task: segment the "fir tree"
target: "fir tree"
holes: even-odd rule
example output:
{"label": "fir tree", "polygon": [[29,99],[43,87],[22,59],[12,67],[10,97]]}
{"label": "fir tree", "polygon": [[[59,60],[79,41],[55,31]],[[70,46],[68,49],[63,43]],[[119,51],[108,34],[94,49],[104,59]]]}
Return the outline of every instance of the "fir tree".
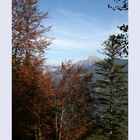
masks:
{"label": "fir tree", "polygon": [[123,70],[127,64],[119,64],[116,62],[119,56],[119,53],[121,49],[122,49],[120,44],[121,44],[120,40],[114,35],[113,35],[109,37],[109,39],[102,44],[104,48],[102,53],[106,56],[104,60],[99,62],[96,64],[98,68],[97,70],[97,74],[101,76],[101,79],[97,80],[96,85],[96,89],[98,106],[99,106],[97,111],[99,119],[99,120],[98,127],[97,125],[98,131],[96,131],[96,133],[110,140],[126,140],[127,138],[127,92],[128,94],[127,87],[127,72]]}

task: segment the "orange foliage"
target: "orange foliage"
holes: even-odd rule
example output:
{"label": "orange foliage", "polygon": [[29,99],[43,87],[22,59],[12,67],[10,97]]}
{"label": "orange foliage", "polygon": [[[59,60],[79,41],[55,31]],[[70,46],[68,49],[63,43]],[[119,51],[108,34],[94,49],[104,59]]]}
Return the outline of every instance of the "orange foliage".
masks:
{"label": "orange foliage", "polygon": [[89,119],[87,116],[90,111],[89,111],[87,98],[90,97],[91,89],[90,82],[93,75],[92,74],[87,72],[87,70],[79,66],[72,64],[71,61],[69,61],[65,63],[62,63],[62,66],[60,67],[60,71],[62,75],[62,76],[57,86],[56,87],[56,100],[55,105],[57,108],[56,112],[57,114],[57,119],[59,120],[57,124],[57,127],[60,128],[57,135],[61,135],[59,134],[62,133],[61,140],[70,139],[70,140],[74,139],[78,139],[83,136],[87,134],[85,133],[89,130],[88,126],[89,127],[88,123]]}

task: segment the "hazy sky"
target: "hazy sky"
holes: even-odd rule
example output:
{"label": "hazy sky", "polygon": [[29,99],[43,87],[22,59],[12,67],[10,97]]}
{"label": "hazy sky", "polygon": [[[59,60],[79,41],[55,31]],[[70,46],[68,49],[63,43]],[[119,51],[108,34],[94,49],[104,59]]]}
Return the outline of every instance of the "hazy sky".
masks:
{"label": "hazy sky", "polygon": [[47,35],[50,37],[56,38],[55,39],[50,47],[50,49],[46,54],[48,64],[53,65],[61,64],[62,60],[67,60],[71,59],[75,61],[83,59],[87,59],[88,56],[95,55],[101,57],[101,55],[96,51],[101,49],[101,45],[108,37],[111,34],[119,32],[118,25],[121,25],[128,22],[127,20],[128,20],[127,12],[113,11],[112,10],[107,8],[108,2],[114,1],[112,0],[40,0],[39,7],[40,9],[45,11],[49,9],[49,16],[51,17],[44,21],[45,26],[46,25],[51,25],[53,26],[53,30]]}

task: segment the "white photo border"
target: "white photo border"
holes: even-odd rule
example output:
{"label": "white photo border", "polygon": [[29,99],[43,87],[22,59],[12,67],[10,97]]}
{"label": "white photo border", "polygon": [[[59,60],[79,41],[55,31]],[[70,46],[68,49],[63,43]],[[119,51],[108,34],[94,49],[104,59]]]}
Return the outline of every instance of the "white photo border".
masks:
{"label": "white photo border", "polygon": [[[4,0],[0,2],[0,10],[1,8],[0,17],[1,20],[0,25],[0,86],[0,138],[2,140],[11,140],[12,138],[12,75],[11,57],[12,51],[12,27],[11,29],[12,21],[12,1],[10,0]],[[140,61],[139,63],[140,57],[140,25],[140,1],[138,0],[129,0],[129,71],[128,69],[129,77],[129,103],[128,101],[129,109],[129,122],[128,126],[129,132],[129,140],[138,140],[140,137],[140,112],[139,108],[140,104]]]}
{"label": "white photo border", "polygon": [[12,51],[11,50],[12,43],[11,45],[12,37],[11,19],[12,15],[11,10],[12,12],[11,4],[12,6],[12,1],[10,0],[1,0],[0,3],[0,10],[1,8],[0,17],[1,20],[0,25],[0,140],[11,140],[12,138],[12,115],[11,111],[12,112],[11,108],[12,108],[11,83],[11,72],[12,74],[11,67],[11,55]]}

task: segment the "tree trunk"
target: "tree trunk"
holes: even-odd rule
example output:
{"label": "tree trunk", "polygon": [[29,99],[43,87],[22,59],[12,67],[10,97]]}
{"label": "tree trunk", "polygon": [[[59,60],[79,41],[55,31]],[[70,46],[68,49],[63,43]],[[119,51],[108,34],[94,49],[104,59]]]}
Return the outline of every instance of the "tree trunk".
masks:
{"label": "tree trunk", "polygon": [[63,121],[64,109],[62,106],[61,113],[60,126],[59,139],[60,140],[62,139],[62,133]]}

